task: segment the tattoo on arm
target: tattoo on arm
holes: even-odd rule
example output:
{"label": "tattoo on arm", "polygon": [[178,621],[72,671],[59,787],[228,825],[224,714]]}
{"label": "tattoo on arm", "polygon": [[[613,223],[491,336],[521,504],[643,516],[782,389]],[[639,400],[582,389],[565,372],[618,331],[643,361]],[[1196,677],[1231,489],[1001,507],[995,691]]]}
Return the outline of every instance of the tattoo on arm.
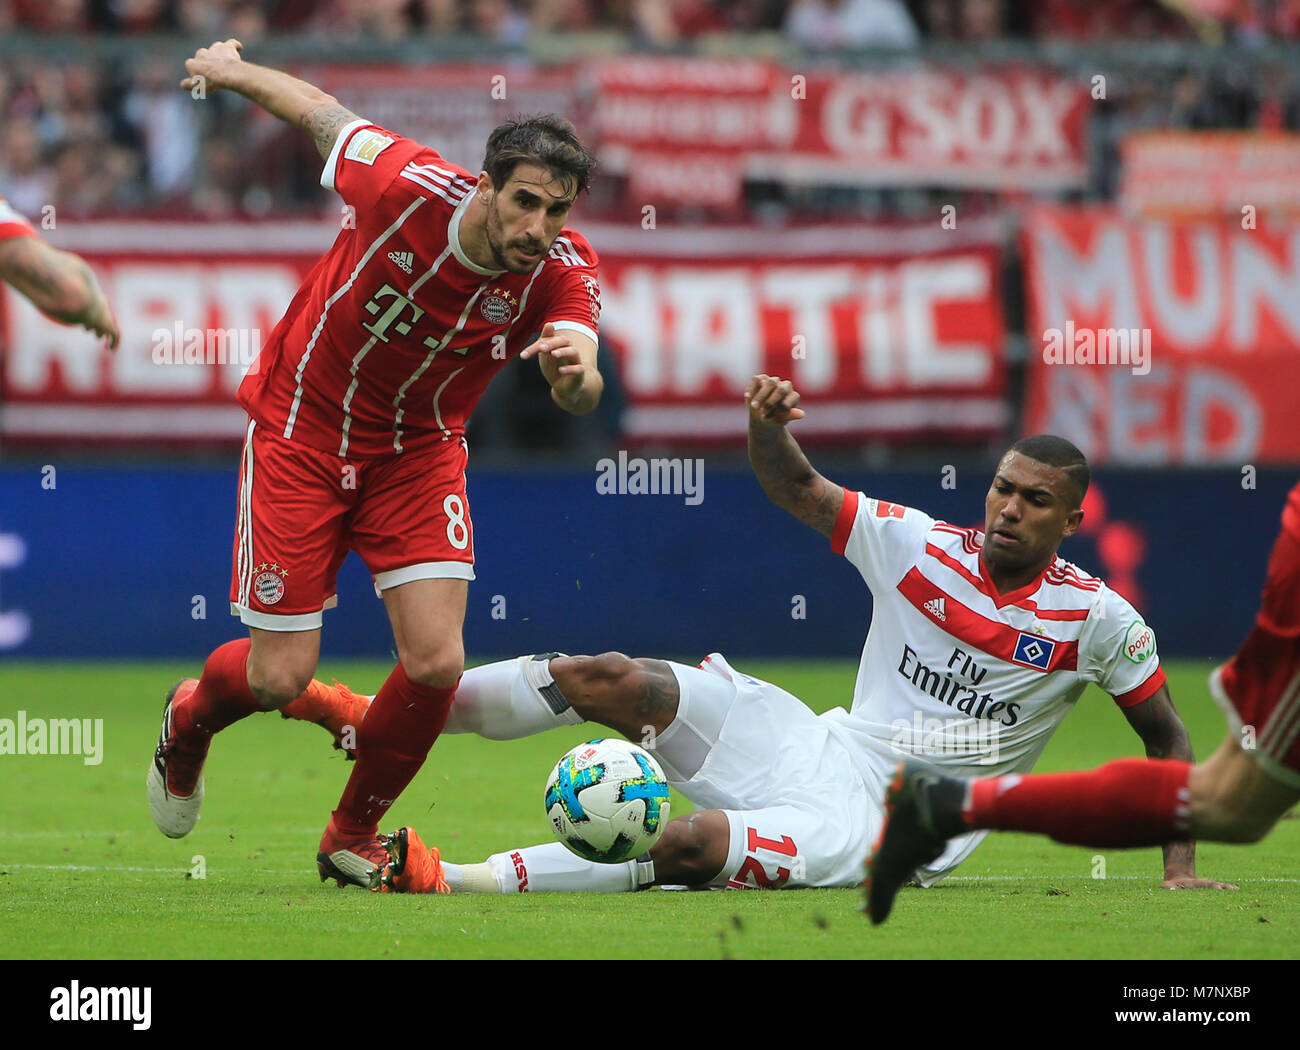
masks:
{"label": "tattoo on arm", "polygon": [[817,474],[812,483],[801,491],[798,503],[794,512],[796,517],[819,532],[829,537],[833,534],[835,525],[844,502],[843,487]]}
{"label": "tattoo on arm", "polygon": [[1163,849],[1163,857],[1166,874],[1172,869],[1193,874],[1195,873],[1195,841],[1180,841],[1164,844]]}
{"label": "tattoo on arm", "polygon": [[328,158],[340,130],[344,127],[360,118],[354,112],[343,106],[336,103],[320,105],[306,111],[303,115],[301,122],[302,128],[313,136],[318,150],[322,158]]}
{"label": "tattoo on arm", "polygon": [[667,728],[676,716],[679,698],[679,692],[676,677],[671,668],[663,661],[644,661],[644,663],[658,665],[641,676],[640,686],[633,700],[633,710],[635,717],[641,719],[643,725],[654,726],[660,731]]}
{"label": "tattoo on arm", "polygon": [[[1142,739],[1147,757],[1153,759],[1171,759],[1190,763],[1195,761],[1188,731],[1178,715],[1166,684],[1162,686],[1146,700],[1124,711],[1131,725]],[[1176,841],[1163,845],[1163,857],[1166,874],[1195,874],[1195,843],[1191,841]]]}
{"label": "tattoo on arm", "polygon": [[801,521],[829,538],[832,534],[845,497],[842,487],[819,474],[811,465],[797,444],[784,428],[768,428],[750,427],[749,458],[758,481],[771,500]]}

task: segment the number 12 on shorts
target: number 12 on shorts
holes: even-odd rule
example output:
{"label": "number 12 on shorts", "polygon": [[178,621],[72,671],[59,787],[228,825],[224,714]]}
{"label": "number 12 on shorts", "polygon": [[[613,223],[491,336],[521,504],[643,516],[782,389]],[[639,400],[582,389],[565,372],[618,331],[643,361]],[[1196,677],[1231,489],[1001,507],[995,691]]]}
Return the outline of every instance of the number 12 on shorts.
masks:
{"label": "number 12 on shorts", "polygon": [[[729,879],[727,884],[729,888],[780,888],[791,878],[791,869],[781,866],[779,859],[772,862],[776,865],[775,875],[770,877],[762,861],[756,855],[759,850],[766,850],[781,857],[796,858],[798,850],[793,839],[785,835],[778,841],[760,836],[754,828],[747,828],[747,850],[748,854],[733,877]],[[749,881],[751,875],[754,881]]]}

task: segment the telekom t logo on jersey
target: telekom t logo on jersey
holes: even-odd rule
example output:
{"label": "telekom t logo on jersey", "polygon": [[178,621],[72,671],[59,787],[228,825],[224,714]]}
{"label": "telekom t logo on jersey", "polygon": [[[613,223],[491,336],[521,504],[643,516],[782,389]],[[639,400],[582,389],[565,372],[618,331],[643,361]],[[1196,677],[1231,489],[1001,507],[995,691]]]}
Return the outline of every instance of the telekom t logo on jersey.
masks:
{"label": "telekom t logo on jersey", "polygon": [[[379,315],[375,323],[363,323],[362,327],[384,342],[389,342],[388,330],[392,328],[400,335],[408,335],[414,325],[426,311],[386,282],[364,305],[365,310],[373,316]],[[439,341],[432,336],[426,336],[422,343],[431,348],[437,348]],[[410,313],[410,322],[400,319],[409,309]],[[391,301],[386,309],[381,302],[386,299]]]}

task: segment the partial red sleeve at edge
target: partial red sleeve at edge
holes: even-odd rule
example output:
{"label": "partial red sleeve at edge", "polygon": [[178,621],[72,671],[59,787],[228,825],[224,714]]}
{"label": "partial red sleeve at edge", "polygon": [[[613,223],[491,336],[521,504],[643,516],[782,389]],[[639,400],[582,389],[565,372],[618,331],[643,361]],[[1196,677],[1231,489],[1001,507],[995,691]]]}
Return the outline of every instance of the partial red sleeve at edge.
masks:
{"label": "partial red sleeve at edge", "polygon": [[0,242],[19,237],[37,237],[38,235],[35,229],[26,223],[0,221]]}
{"label": "partial red sleeve at edge", "polygon": [[836,520],[831,539],[832,549],[838,554],[843,555],[857,514],[859,494],[856,490],[845,489],[843,505]]}
{"label": "partial red sleeve at edge", "polygon": [[1113,697],[1117,705],[1122,708],[1132,707],[1144,701],[1165,685],[1167,680],[1162,666],[1142,684],[1126,693]]}

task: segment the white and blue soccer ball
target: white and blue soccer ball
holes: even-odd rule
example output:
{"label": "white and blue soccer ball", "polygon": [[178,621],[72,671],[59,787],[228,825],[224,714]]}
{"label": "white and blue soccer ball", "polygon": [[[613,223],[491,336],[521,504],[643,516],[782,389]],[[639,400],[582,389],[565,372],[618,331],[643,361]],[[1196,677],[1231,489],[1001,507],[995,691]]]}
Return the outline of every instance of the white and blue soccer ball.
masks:
{"label": "white and blue soccer ball", "polygon": [[558,840],[580,857],[598,863],[620,863],[639,856],[656,844],[670,818],[669,786],[659,765],[645,749],[624,740],[611,738],[590,741],[573,748],[558,761],[547,782],[545,798],[546,813]]}

